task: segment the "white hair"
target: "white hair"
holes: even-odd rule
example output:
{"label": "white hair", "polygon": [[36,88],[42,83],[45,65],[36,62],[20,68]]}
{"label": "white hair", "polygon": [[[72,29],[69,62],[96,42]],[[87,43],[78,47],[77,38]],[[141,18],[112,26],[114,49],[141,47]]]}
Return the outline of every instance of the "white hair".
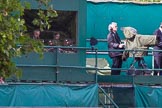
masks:
{"label": "white hair", "polygon": [[111,31],[113,27],[117,26],[117,23],[115,22],[111,22],[108,27],[108,30]]}

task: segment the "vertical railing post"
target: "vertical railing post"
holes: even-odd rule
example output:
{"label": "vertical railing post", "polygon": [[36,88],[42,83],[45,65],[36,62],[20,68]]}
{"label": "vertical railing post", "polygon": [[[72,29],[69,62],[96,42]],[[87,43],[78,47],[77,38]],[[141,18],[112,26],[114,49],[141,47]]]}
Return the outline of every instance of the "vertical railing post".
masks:
{"label": "vertical railing post", "polygon": [[98,82],[98,77],[97,73],[98,69],[97,66],[98,68],[98,50],[99,49],[95,48],[95,80],[97,84]]}
{"label": "vertical railing post", "polygon": [[58,72],[59,74],[58,67],[58,57],[59,47],[56,47],[56,82],[58,82]]}

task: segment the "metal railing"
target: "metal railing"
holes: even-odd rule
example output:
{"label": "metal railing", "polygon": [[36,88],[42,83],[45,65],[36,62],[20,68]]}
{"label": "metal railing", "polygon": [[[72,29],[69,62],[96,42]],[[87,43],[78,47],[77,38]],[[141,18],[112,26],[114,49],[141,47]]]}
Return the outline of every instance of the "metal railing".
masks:
{"label": "metal railing", "polygon": [[[39,65],[23,64],[17,64],[18,67],[49,67],[56,68],[56,70],[59,68],[72,68],[83,69],[87,69],[85,70],[90,69],[95,70],[95,83],[98,83],[98,76],[97,71],[100,70],[119,70],[126,71],[130,68],[116,68],[106,69],[102,69],[98,67],[98,55],[102,54],[106,55],[111,51],[111,52],[114,51],[114,52],[117,51],[122,51],[120,52],[127,51],[133,51],[131,52],[141,51],[154,52],[152,51],[161,52],[161,50],[114,50],[101,51],[96,48],[93,48],[93,51],[92,48],[82,47],[70,47],[54,46],[47,46],[44,48],[55,48],[56,50],[56,65]],[[68,48],[80,50],[85,50],[86,52],[86,54],[93,54],[95,59],[95,63],[94,67],[78,66],[72,66],[58,65],[58,59],[57,57],[59,52],[59,48],[64,48],[64,49]],[[113,100],[105,91],[104,89],[99,86],[99,88],[101,91],[102,92],[103,92],[107,99],[109,99],[112,104],[117,108],[119,108],[119,107]],[[99,99],[100,102],[103,106],[104,107],[106,108],[106,106],[103,101]],[[147,69],[148,70],[152,71],[159,70],[157,71],[161,70],[162,70],[162,69]],[[145,69],[136,69],[134,70],[140,70],[142,71],[147,70]],[[151,56],[151,53],[150,54]]]}

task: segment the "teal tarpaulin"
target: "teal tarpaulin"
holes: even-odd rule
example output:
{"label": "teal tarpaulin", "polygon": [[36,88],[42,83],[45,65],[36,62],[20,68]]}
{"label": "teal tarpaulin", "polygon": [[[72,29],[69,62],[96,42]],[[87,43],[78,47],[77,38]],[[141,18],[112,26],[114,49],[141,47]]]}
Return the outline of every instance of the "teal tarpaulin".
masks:
{"label": "teal tarpaulin", "polygon": [[154,108],[156,107],[161,108],[162,106],[162,101],[161,103],[162,99],[162,87],[160,86],[156,87],[144,86],[136,85],[135,88],[135,99],[136,107],[140,107],[145,108],[152,107],[150,108],[154,107]]}
{"label": "teal tarpaulin", "polygon": [[109,24],[113,21],[117,22],[119,27],[118,30],[119,34],[122,39],[124,38],[122,31],[121,32],[120,27],[129,26],[131,26],[137,29],[139,34],[153,34],[153,33],[159,26],[160,22],[162,22],[162,17],[160,13],[161,13],[162,9],[162,5],[160,4],[143,4],[123,3],[116,3],[110,2],[100,3],[96,3],[88,2],[87,5],[87,38],[89,38],[92,36],[93,36],[97,38],[107,38],[108,28],[107,30]]}
{"label": "teal tarpaulin", "polygon": [[0,106],[51,106],[68,107],[68,106],[72,107],[76,106],[75,107],[79,106],[80,107],[97,107],[98,105],[98,85],[96,84],[94,84],[86,86],[76,86],[58,85],[43,85],[39,84],[41,85],[1,85],[0,88]]}

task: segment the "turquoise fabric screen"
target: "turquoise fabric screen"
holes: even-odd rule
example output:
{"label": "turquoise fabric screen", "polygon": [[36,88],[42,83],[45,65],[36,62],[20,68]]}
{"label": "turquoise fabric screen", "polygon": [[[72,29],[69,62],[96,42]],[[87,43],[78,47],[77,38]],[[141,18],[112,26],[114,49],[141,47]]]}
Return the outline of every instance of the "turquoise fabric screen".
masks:
{"label": "turquoise fabric screen", "polygon": [[156,107],[161,108],[162,106],[162,101],[161,103],[162,97],[162,87],[160,86],[156,86],[152,87],[154,86],[150,87],[151,86],[136,85],[135,88],[135,99],[136,107],[144,107],[142,108],[154,107],[154,108]]}
{"label": "turquoise fabric screen", "polygon": [[68,85],[70,86],[64,85],[54,85],[50,84],[48,85],[38,84],[32,85],[30,84],[24,85],[20,84],[22,85],[1,85],[0,88],[0,106],[43,106],[49,106],[47,107],[53,106],[66,107],[64,106],[71,107],[97,107],[98,105],[98,86],[97,84],[93,84],[84,86],[74,85],[76,86]]}
{"label": "turquoise fabric screen", "polygon": [[113,21],[117,22],[119,27],[118,29],[119,34],[122,39],[124,38],[122,31],[121,32],[120,27],[129,26],[135,27],[138,31],[139,34],[153,34],[153,33],[159,26],[160,22],[162,22],[162,14],[161,16],[162,9],[162,5],[160,4],[143,4],[123,3],[114,3],[110,2],[100,3],[96,3],[88,2],[87,5],[87,38],[89,38],[92,36],[96,37],[97,38],[106,38],[107,36],[108,31],[107,28],[108,24],[112,22]]}

